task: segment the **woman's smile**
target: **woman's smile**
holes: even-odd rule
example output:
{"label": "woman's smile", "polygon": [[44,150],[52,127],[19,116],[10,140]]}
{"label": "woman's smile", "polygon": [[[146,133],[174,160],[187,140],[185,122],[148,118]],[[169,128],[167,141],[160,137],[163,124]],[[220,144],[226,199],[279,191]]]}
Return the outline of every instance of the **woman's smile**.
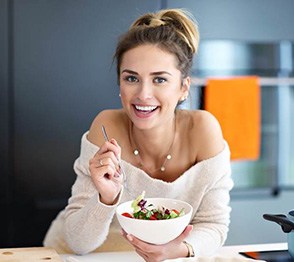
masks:
{"label": "woman's smile", "polygon": [[159,110],[159,106],[143,105],[145,106],[141,105],[133,105],[135,113],[138,116],[136,117],[145,118],[152,116],[157,110],[158,108]]}

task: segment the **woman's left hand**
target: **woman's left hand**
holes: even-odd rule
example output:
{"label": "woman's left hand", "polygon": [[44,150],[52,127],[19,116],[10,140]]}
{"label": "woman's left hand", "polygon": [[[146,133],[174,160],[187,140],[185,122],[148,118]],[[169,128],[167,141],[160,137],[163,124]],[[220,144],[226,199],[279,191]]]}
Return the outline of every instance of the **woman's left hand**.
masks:
{"label": "woman's left hand", "polygon": [[123,235],[134,247],[136,252],[148,262],[157,262],[169,259],[177,258],[182,257],[186,257],[188,253],[188,250],[186,246],[183,242],[184,240],[189,234],[193,228],[193,225],[188,225],[185,229],[182,234],[175,239],[167,243],[168,244],[158,245],[150,244],[138,239],[132,235],[130,235],[123,231]]}

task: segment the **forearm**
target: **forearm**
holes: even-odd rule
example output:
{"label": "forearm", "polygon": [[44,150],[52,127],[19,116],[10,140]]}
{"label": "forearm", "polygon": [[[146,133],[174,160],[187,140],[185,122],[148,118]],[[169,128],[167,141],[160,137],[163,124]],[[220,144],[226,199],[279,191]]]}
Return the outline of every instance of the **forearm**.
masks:
{"label": "forearm", "polygon": [[203,198],[201,204],[196,213],[191,223],[193,226],[193,230],[189,236],[188,236],[187,240],[193,247],[196,255],[210,255],[216,252],[224,243],[227,237],[228,230],[230,222],[230,216],[231,208],[229,205],[230,198],[229,191],[232,185],[232,181],[228,177],[224,177],[222,181],[221,181],[207,192]]}
{"label": "forearm", "polygon": [[197,256],[209,256],[215,254],[219,248],[223,245],[225,241],[227,236],[228,228],[226,225],[214,225],[202,224],[204,225],[196,226],[194,224],[194,229],[186,239],[186,240],[193,248],[196,257]]}
{"label": "forearm", "polygon": [[94,250],[98,247],[103,243],[107,236],[109,231],[109,227],[114,215],[115,211],[115,206],[108,206],[103,204],[99,201],[98,194],[96,194],[91,198],[90,198],[85,206],[81,207],[77,206],[77,204],[70,203],[66,209],[64,231],[65,239],[68,245],[75,253],[79,254],[83,254],[88,253]]}

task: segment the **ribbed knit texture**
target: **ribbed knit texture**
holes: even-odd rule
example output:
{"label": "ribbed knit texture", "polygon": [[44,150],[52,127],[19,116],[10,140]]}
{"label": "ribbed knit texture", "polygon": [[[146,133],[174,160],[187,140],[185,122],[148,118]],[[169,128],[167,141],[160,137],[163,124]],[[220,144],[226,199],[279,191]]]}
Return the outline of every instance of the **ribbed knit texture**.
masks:
{"label": "ribbed knit texture", "polygon": [[[186,240],[192,245],[197,256],[212,255],[223,245],[227,235],[230,219],[229,192],[234,185],[231,178],[230,155],[228,145],[224,141],[224,150],[212,158],[199,162],[186,171],[174,182],[167,182],[152,178],[142,170],[122,160],[122,165],[126,174],[128,188],[132,190],[131,194],[136,196],[145,191],[148,198],[157,197],[176,198],[190,203],[194,209],[191,222],[193,230]],[[79,158],[75,162],[74,167],[77,177],[72,189],[72,195],[65,210],[61,211],[50,227],[44,240],[44,245],[55,248],[58,253],[71,253],[84,254],[90,252],[132,250],[132,246],[119,234],[121,230],[115,215],[115,210],[118,204],[133,199],[126,190],[122,190],[116,205],[110,206],[105,205],[99,201],[99,195],[91,179],[89,171],[89,161],[99,148],[87,140],[87,132],[82,136],[81,151]]]}

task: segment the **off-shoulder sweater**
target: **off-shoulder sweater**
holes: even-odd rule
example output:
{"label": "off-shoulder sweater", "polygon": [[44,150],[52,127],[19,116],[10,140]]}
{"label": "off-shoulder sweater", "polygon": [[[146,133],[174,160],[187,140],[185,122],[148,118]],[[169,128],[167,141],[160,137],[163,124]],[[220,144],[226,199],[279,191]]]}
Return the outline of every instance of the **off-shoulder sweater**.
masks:
{"label": "off-shoulder sweater", "polygon": [[192,245],[197,256],[210,255],[216,252],[224,243],[227,236],[231,209],[229,205],[230,198],[229,192],[233,186],[231,177],[230,152],[227,144],[224,140],[224,148],[220,153],[213,157],[197,163],[184,172],[179,178],[172,182],[167,182],[152,178],[142,170],[122,160],[121,164],[125,172],[129,191],[125,190],[121,191],[118,201],[115,205],[106,205],[100,202],[98,193],[91,179],[89,168],[89,161],[100,148],[88,141],[86,132],[82,137],[80,155],[74,164],[74,169],[77,175],[76,180],[72,188],[72,194],[65,209],[61,211],[51,225],[44,239],[44,246],[53,247],[58,253],[70,253],[83,254],[91,252],[132,250],[132,246],[120,235],[121,229],[115,215],[115,210],[118,204],[133,199],[129,194],[137,196],[145,191],[147,197],[162,197],[179,199],[191,203],[193,210],[191,222],[193,229],[186,240]]}

